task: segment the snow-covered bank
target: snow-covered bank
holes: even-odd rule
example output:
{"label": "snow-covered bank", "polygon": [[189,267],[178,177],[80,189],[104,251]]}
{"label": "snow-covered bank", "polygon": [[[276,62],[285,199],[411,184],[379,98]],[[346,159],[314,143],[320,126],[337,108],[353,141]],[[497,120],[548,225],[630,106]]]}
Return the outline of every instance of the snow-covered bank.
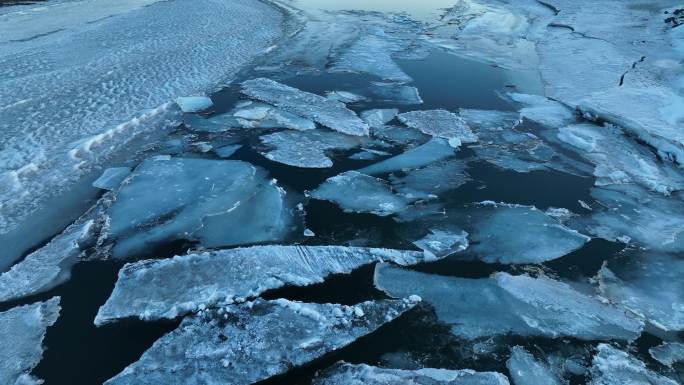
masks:
{"label": "snow-covered bank", "polygon": [[[60,194],[114,154],[136,150],[126,145],[136,135],[165,127],[174,118],[176,109],[172,102],[178,97],[205,93],[235,75],[238,70],[274,43],[280,36],[284,16],[278,9],[256,0],[219,1],[215,0],[156,2],[149,0],[82,0],[78,1],[49,3],[45,6],[26,7],[0,15],[0,123],[0,240],[12,241],[6,236],[28,219],[49,199]],[[26,250],[14,250],[0,255],[0,269],[5,269]],[[33,22],[26,28],[27,18]]]}

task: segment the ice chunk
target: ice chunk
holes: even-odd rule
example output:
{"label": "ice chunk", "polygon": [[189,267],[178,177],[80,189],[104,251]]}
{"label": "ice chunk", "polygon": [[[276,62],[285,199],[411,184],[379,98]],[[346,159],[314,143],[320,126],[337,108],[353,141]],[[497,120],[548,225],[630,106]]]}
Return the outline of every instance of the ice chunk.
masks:
{"label": "ice chunk", "polygon": [[559,128],[575,122],[576,120],[576,113],[570,108],[558,102],[542,96],[525,94],[509,93],[508,95],[515,101],[525,106],[520,109],[520,116],[551,128]]}
{"label": "ice chunk", "polygon": [[416,130],[407,127],[388,125],[376,127],[370,128],[373,137],[381,140],[400,145],[425,144],[431,137]]}
{"label": "ice chunk", "polygon": [[42,344],[47,328],[53,325],[59,316],[60,308],[60,297],[54,297],[47,301],[16,307],[4,312],[0,313],[0,363],[0,383],[10,385],[39,384],[43,382],[30,374],[40,361],[42,356],[43,350]]}
{"label": "ice chunk", "polygon": [[356,94],[351,92],[345,91],[330,91],[326,93],[326,97],[331,100],[335,100],[344,103],[354,103],[366,100],[364,96]]}
{"label": "ice chunk", "polygon": [[649,385],[677,385],[677,382],[666,377],[660,375],[648,369],[645,364],[629,354],[610,345],[606,344],[599,344],[597,348],[597,353],[594,357],[590,385],[609,385],[640,384]]}
{"label": "ice chunk", "polygon": [[383,126],[394,119],[399,112],[399,109],[373,109],[371,110],[363,111],[360,116],[362,120],[368,124],[370,128],[375,128]]}
{"label": "ice chunk", "polygon": [[656,360],[662,364],[666,366],[671,366],[675,363],[684,362],[684,343],[676,342],[666,342],[660,345],[649,349],[649,354]]}
{"label": "ice chunk", "polygon": [[368,94],[374,101],[398,105],[418,105],[424,103],[417,88],[412,86],[390,82],[372,82],[370,87],[366,91]]}
{"label": "ice chunk", "polygon": [[438,138],[434,138],[423,145],[410,149],[401,154],[374,164],[364,168],[358,171],[366,174],[373,175],[386,173],[408,169],[419,168],[438,161],[445,159],[454,155],[454,149],[450,147],[446,140]]}
{"label": "ice chunk", "polygon": [[230,115],[226,114],[221,114],[210,118],[206,118],[196,115],[185,115],[183,119],[183,124],[189,129],[196,132],[205,132],[212,133],[228,131],[232,128],[237,128],[241,126],[238,122],[238,120]]}
{"label": "ice chunk", "polygon": [[458,115],[445,110],[428,110],[426,111],[415,111],[399,114],[398,117],[401,122],[408,126],[419,130],[424,133],[435,137],[447,139],[457,138],[463,143],[473,143],[478,141],[478,137],[472,131],[465,120]]}
{"label": "ice chunk", "polygon": [[515,385],[561,385],[560,381],[547,365],[537,360],[521,346],[516,346],[511,349],[511,357],[507,360],[506,365]]}
{"label": "ice chunk", "polygon": [[404,47],[400,42],[391,40],[387,35],[379,36],[370,34],[360,38],[335,58],[332,67],[328,70],[336,72],[345,72],[364,73],[376,76],[383,79],[396,82],[406,83],[412,81],[411,77],[406,74],[392,59],[392,53],[400,50]]}
{"label": "ice chunk", "polygon": [[102,174],[97,180],[92,183],[94,187],[106,190],[116,190],[124,179],[130,174],[131,170],[129,167],[115,167],[106,169]]}
{"label": "ice chunk", "polygon": [[260,139],[263,144],[270,149],[260,152],[267,158],[273,161],[291,166],[303,168],[328,168],[333,166],[333,162],[325,153],[331,150],[347,150],[363,144],[358,138],[338,133],[320,130],[300,131],[283,131],[263,136]]}
{"label": "ice chunk", "polygon": [[99,325],[118,319],[130,317],[152,320],[177,317],[202,308],[224,306],[236,301],[257,296],[266,291],[287,285],[304,286],[321,282],[331,274],[348,273],[361,266],[377,262],[390,262],[401,265],[411,265],[434,259],[420,252],[335,246],[258,246],[249,248],[241,248],[178,256],[171,259],[143,261],[126,265],[119,273],[119,278],[111,296],[98,312],[95,323]]}
{"label": "ice chunk", "polygon": [[[108,211],[111,218],[110,237],[116,243],[112,251],[115,258],[124,258],[169,241],[184,239],[189,240],[204,239],[212,245],[230,245],[283,240],[295,224],[290,211],[294,209],[283,203],[285,192],[267,178],[266,172],[247,163],[239,161],[171,158],[165,161],[146,160],[135,170],[128,183],[119,190],[116,200]],[[273,210],[260,210],[259,215],[251,214],[251,210],[256,210],[262,203]]]}
{"label": "ice chunk", "polygon": [[525,275],[513,276],[506,273],[496,273],[492,278],[472,279],[438,276],[406,270],[385,265],[377,265],[375,275],[375,287],[395,297],[415,294],[434,306],[440,319],[452,326],[452,332],[458,336],[469,340],[507,333],[524,336],[542,336],[550,338],[569,337],[585,340],[608,340],[612,339],[633,340],[639,336],[644,324],[627,316],[621,311],[605,304],[595,298],[579,293],[566,284],[545,277],[533,278]]}
{"label": "ice chunk", "polygon": [[241,148],[242,148],[242,145],[236,144],[232,145],[228,145],[217,148],[214,148],[214,151],[219,157],[224,158],[228,158],[230,157]]}
{"label": "ice chunk", "polygon": [[180,108],[184,113],[193,113],[202,111],[211,108],[213,105],[211,98],[203,96],[192,96],[188,97],[180,97],[176,99],[176,102]]}
{"label": "ice chunk", "polygon": [[617,305],[625,308],[640,316],[661,329],[679,331],[684,329],[684,283],[681,278],[684,273],[684,260],[678,257],[660,253],[637,253],[614,261],[609,261],[600,271],[598,275],[602,295]]}
{"label": "ice chunk", "polygon": [[403,385],[409,384],[414,385],[431,385],[435,384],[448,385],[509,385],[508,379],[504,375],[494,372],[478,372],[471,370],[452,370],[427,368],[416,370],[406,370],[383,368],[359,364],[350,364],[341,362],[327,369],[313,381],[313,385]]}
{"label": "ice chunk", "polygon": [[409,203],[408,199],[394,193],[388,183],[380,179],[355,171],[349,171],[329,178],[310,194],[314,199],[327,200],[336,203],[346,212],[371,213],[380,216],[388,216],[404,210]]}
{"label": "ice chunk", "polygon": [[162,337],[135,362],[113,378],[107,381],[107,385],[138,383],[195,385],[213,383],[248,385],[286,372],[293,368],[306,364],[331,352],[344,347],[395,319],[413,307],[415,303],[408,301],[385,301],[366,302],[352,306],[302,303],[283,300],[269,301],[258,300],[239,306],[216,310],[208,310],[194,316],[186,317],[176,330]]}
{"label": "ice chunk", "polygon": [[457,233],[449,231],[435,230],[430,230],[430,234],[419,240],[412,243],[427,253],[436,257],[443,257],[465,250],[469,246],[468,237],[468,233],[464,231]]}
{"label": "ice chunk", "polygon": [[390,156],[391,154],[383,151],[375,150],[366,148],[361,151],[354,154],[349,157],[349,159],[356,160],[374,160],[379,157],[383,157]]}
{"label": "ice chunk", "polygon": [[313,120],[327,127],[340,132],[351,135],[363,136],[368,135],[368,126],[352,111],[346,108],[344,104],[318,95],[302,91],[292,87],[264,78],[258,78],[242,82],[242,92],[250,97],[269,103],[299,116]]}
{"label": "ice chunk", "polygon": [[429,199],[434,198],[441,194],[458,188],[471,180],[465,171],[467,164],[462,160],[454,159],[434,163],[426,166],[420,169],[407,171],[404,176],[390,175],[391,183],[395,190],[404,195],[410,199]]}
{"label": "ice chunk", "polygon": [[280,109],[267,104],[252,102],[249,101],[238,107],[231,113],[242,128],[260,128],[264,129],[273,128],[284,128],[304,131],[315,129],[316,125],[313,121]]}

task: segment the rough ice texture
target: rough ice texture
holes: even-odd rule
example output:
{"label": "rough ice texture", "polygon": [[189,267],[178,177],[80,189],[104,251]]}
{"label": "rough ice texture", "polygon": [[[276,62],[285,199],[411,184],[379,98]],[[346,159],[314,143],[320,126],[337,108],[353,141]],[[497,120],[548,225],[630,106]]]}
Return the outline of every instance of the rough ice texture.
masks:
{"label": "rough ice texture", "polygon": [[458,159],[452,159],[431,164],[419,169],[407,171],[403,176],[391,175],[390,178],[392,186],[398,192],[410,199],[428,199],[435,198],[442,194],[456,189],[470,181],[471,179],[465,171],[467,165],[465,161]]}
{"label": "rough ice texture", "polygon": [[258,78],[242,82],[242,92],[248,96],[268,103],[292,113],[315,121],[329,128],[346,134],[360,136],[368,135],[368,125],[361,120],[354,112],[346,108],[343,103],[310,93],[264,78]]}
{"label": "rough ice texture", "polygon": [[597,353],[593,359],[593,365],[591,371],[591,376],[590,385],[623,385],[627,384],[644,385],[677,385],[678,382],[658,374],[648,369],[645,364],[629,354],[608,344],[599,344],[597,348]]}
{"label": "rough ice texture", "polygon": [[173,257],[172,259],[143,261],[126,265],[119,273],[119,278],[111,296],[98,312],[95,323],[102,324],[121,318],[134,317],[149,320],[172,318],[206,307],[222,306],[259,295],[265,291],[289,285],[304,286],[322,282],[328,275],[347,273],[361,266],[377,262],[390,262],[401,265],[410,265],[436,259],[420,252],[335,246],[257,246]]}
{"label": "rough ice texture", "polygon": [[666,366],[671,366],[676,363],[684,362],[684,343],[676,342],[666,342],[660,345],[649,349],[649,354],[656,360],[662,364]]}
{"label": "rough ice texture", "polygon": [[3,14],[0,24],[0,71],[3,75],[0,81],[0,224],[0,235],[10,232],[49,199],[61,193],[105,161],[113,153],[132,150],[126,144],[139,133],[157,129],[176,117],[172,103],[177,97],[204,92],[232,76],[279,37],[283,15],[276,9],[259,1],[241,0],[226,2],[219,0],[144,1],[124,0],[83,0],[49,5],[37,12],[11,12]]}
{"label": "rough ice texture", "polygon": [[409,200],[393,192],[389,184],[383,180],[355,171],[349,171],[327,179],[315,190],[311,192],[311,196],[316,199],[334,202],[347,212],[370,213],[380,216],[388,216],[406,209]]}
{"label": "rough ice texture", "polygon": [[523,105],[519,112],[521,117],[528,119],[551,128],[559,128],[574,123],[577,117],[575,112],[570,108],[558,102],[539,95],[535,95],[511,93],[507,95],[514,101]]}
{"label": "rough ice texture", "polygon": [[622,311],[602,303],[598,299],[579,293],[566,284],[545,277],[533,278],[526,275],[513,276],[506,273],[496,273],[492,278],[472,279],[438,276],[406,270],[385,265],[377,265],[375,275],[375,286],[394,297],[403,297],[407,295],[417,295],[435,307],[438,317],[451,326],[453,334],[468,340],[504,334],[527,336],[542,336],[550,338],[572,337],[584,340],[609,340],[613,339],[632,340],[639,336],[644,324],[628,316]]}
{"label": "rough ice texture", "polygon": [[319,130],[311,130],[303,132],[291,131],[282,131],[260,137],[261,142],[268,148],[260,152],[270,160],[291,166],[303,168],[329,168],[333,166],[333,162],[327,154],[331,150],[347,150],[358,146],[362,143],[358,138],[334,132]]}
{"label": "rough ice texture", "polygon": [[610,261],[602,267],[598,275],[601,293],[612,302],[619,306],[629,310],[661,329],[675,331],[684,330],[684,282],[681,278],[684,273],[684,260],[680,257],[659,253],[643,253],[625,256],[615,261]]}
{"label": "rough ice texture", "polygon": [[378,31],[381,33],[363,36],[346,49],[334,59],[332,67],[328,70],[336,72],[345,72],[364,73],[377,76],[383,79],[396,82],[408,82],[412,81],[411,77],[406,74],[392,59],[392,53],[403,49],[402,43],[387,36],[383,31]]}
{"label": "rough ice texture", "polygon": [[478,138],[472,131],[464,119],[458,115],[445,110],[428,110],[426,111],[415,111],[399,114],[398,117],[401,122],[408,126],[419,130],[424,133],[435,137],[447,139],[457,139],[464,143],[472,143],[477,142]]}
{"label": "rough ice texture", "polygon": [[184,97],[180,97],[175,100],[182,112],[186,113],[190,113],[199,112],[207,109],[213,106],[213,102],[209,97],[201,96],[188,96]]}
{"label": "rough ice texture", "polygon": [[423,144],[429,141],[431,137],[418,131],[407,127],[390,125],[382,125],[377,127],[371,127],[371,133],[374,138],[397,145],[410,145]]}
{"label": "rough ice texture", "polygon": [[129,257],[166,242],[183,239],[199,241],[203,246],[214,247],[284,240],[297,226],[295,206],[287,193],[268,178],[265,171],[242,161],[172,158],[168,160],[147,159],[137,168],[124,186],[118,191],[115,202],[109,210],[111,221],[109,237],[116,242],[112,254],[117,258]]}
{"label": "rough ice texture", "polygon": [[327,369],[313,381],[313,385],[432,385],[436,384],[445,385],[509,385],[508,379],[502,374],[494,372],[478,372],[471,370],[453,370],[426,368],[415,370],[405,370],[375,367],[363,364],[352,364],[341,362]]}
{"label": "rough ice texture", "polygon": [[116,190],[124,179],[130,174],[131,170],[129,167],[116,167],[110,168],[104,170],[102,174],[93,184],[94,187],[106,190]]}
{"label": "rough ice texture", "polygon": [[293,302],[281,299],[274,301],[258,300],[238,306],[206,311],[185,318],[177,329],[161,338],[134,363],[105,383],[109,385],[122,384],[175,384],[194,385],[205,384],[248,385],[286,372],[295,367],[303,365],[350,344],[359,338],[373,332],[381,326],[390,322],[413,307],[415,303],[403,300],[366,302],[351,306]]}
{"label": "rough ice texture", "polygon": [[0,313],[0,360],[0,383],[10,385],[40,385],[42,381],[29,374],[40,362],[43,351],[42,344],[47,328],[55,323],[59,316],[60,308],[59,303],[61,298],[55,297],[47,301],[16,307]]}
{"label": "rough ice texture", "polygon": [[539,361],[521,346],[516,346],[511,349],[511,354],[506,363],[508,369],[514,385],[561,385],[561,383],[549,367],[544,363]]}
{"label": "rough ice texture", "polygon": [[412,169],[419,168],[450,157],[455,154],[454,149],[448,144],[446,140],[438,138],[434,138],[423,145],[410,149],[401,154],[374,164],[359,170],[359,172],[371,175],[381,174],[408,169]]}

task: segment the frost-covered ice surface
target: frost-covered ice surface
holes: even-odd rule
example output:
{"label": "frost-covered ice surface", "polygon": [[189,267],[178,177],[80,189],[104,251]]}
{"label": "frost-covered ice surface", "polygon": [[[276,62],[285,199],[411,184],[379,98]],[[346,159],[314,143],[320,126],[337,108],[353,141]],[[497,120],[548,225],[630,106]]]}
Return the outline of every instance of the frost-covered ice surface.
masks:
{"label": "frost-covered ice surface", "polygon": [[196,315],[185,318],[177,329],[158,340],[141,358],[115,377],[105,383],[109,385],[137,383],[153,384],[201,384],[214,383],[247,385],[284,373],[295,367],[306,364],[331,352],[344,347],[390,322],[415,306],[415,302],[406,300],[365,302],[352,306],[304,303],[285,300],[266,301],[257,300],[239,306],[204,311]]}
{"label": "frost-covered ice surface", "polygon": [[401,122],[410,127],[417,129],[426,134],[439,138],[443,138],[449,140],[458,140],[458,143],[472,143],[477,141],[478,137],[472,131],[464,119],[458,115],[445,110],[430,110],[426,111],[415,111],[399,114],[398,117]]}
{"label": "frost-covered ice surface", "polygon": [[347,212],[370,213],[380,216],[388,216],[405,210],[410,200],[393,192],[389,184],[381,179],[355,171],[349,171],[330,178],[325,181],[315,190],[311,192],[311,196],[316,199],[334,202]]}
{"label": "frost-covered ice surface", "polygon": [[43,352],[43,341],[47,328],[53,325],[59,316],[60,310],[60,297],[55,297],[47,301],[16,307],[0,313],[0,355],[0,382],[9,385],[24,385],[41,384],[42,381],[29,374],[40,362]]}
{"label": "frost-covered ice surface", "polygon": [[430,385],[434,384],[451,385],[509,385],[508,379],[503,374],[492,372],[478,372],[471,370],[454,370],[427,368],[416,370],[405,370],[375,367],[363,364],[356,365],[341,362],[325,370],[325,372],[314,380],[313,385],[402,385],[406,384],[417,385]]}
{"label": "frost-covered ice surface", "polygon": [[196,159],[186,158],[172,158],[168,160],[148,159],[135,169],[128,182],[116,193],[116,200],[109,210],[111,219],[109,234],[114,243],[113,253],[116,258],[130,257],[151,247],[179,239],[194,240],[207,247],[225,246],[283,240],[298,227],[297,213],[288,193],[267,177],[267,172],[242,161]]}
{"label": "frost-covered ice surface", "polygon": [[381,174],[408,169],[412,169],[419,168],[455,155],[455,150],[448,144],[446,140],[439,138],[434,138],[426,143],[417,147],[408,150],[396,156],[371,165],[358,171],[362,173],[372,175]]}
{"label": "frost-covered ice surface", "polygon": [[514,385],[561,385],[560,381],[548,366],[544,363],[538,360],[521,346],[516,346],[511,349],[511,354],[506,363]]}
{"label": "frost-covered ice surface", "polygon": [[595,385],[621,385],[625,384],[664,385],[677,385],[677,382],[654,372],[647,368],[645,364],[626,352],[607,344],[599,344],[597,348],[597,353],[593,359],[593,365],[591,371],[591,380],[588,384]]}
{"label": "frost-covered ice surface", "polygon": [[[86,0],[58,3],[35,12],[8,12],[1,15],[0,87],[0,235],[8,233],[25,221],[47,200],[63,192],[115,153],[132,151],[126,144],[139,133],[158,129],[175,117],[173,101],[179,97],[207,91],[221,81],[233,77],[242,66],[259,54],[280,35],[281,13],[266,4],[249,0],[241,0],[228,3],[214,0],[161,2],[125,0]],[[16,260],[19,255],[5,255],[3,259]]]}
{"label": "frost-covered ice surface", "polygon": [[585,340],[608,340],[613,339],[632,340],[640,335],[643,324],[635,319],[629,317],[622,311],[602,303],[597,299],[583,294],[573,289],[567,284],[544,277],[535,278],[525,275],[514,276],[506,273],[497,273],[491,278],[471,279],[439,276],[405,270],[385,265],[377,265],[375,275],[375,286],[394,297],[402,297],[409,294],[415,294],[434,306],[440,319],[451,326],[454,334],[467,340],[505,334],[528,336],[543,336],[551,338],[570,337]]}
{"label": "frost-covered ice surface", "polygon": [[650,355],[656,360],[662,364],[667,366],[671,366],[675,363],[684,362],[684,343],[676,342],[667,342],[660,345],[649,349]]}
{"label": "frost-covered ice surface", "polygon": [[259,78],[242,82],[242,92],[248,96],[265,102],[297,115],[316,121],[322,125],[345,134],[360,136],[368,135],[368,126],[352,111],[346,108],[344,103],[307,92],[264,78]]}
{"label": "frost-covered ice surface", "polygon": [[287,165],[302,168],[329,168],[333,166],[333,162],[328,155],[331,150],[346,150],[357,147],[363,143],[356,137],[334,132],[321,130],[299,131],[282,131],[260,137],[261,141],[266,148],[260,152],[270,160]]}
{"label": "frost-covered ice surface", "polygon": [[256,246],[181,256],[177,256],[171,259],[143,261],[126,265],[119,273],[119,279],[111,296],[98,312],[95,322],[100,325],[120,318],[135,317],[148,320],[172,318],[207,307],[225,306],[234,302],[257,296],[266,291],[287,285],[304,286],[322,282],[328,275],[348,273],[361,266],[377,262],[389,262],[406,266],[437,259],[421,252],[335,246]]}

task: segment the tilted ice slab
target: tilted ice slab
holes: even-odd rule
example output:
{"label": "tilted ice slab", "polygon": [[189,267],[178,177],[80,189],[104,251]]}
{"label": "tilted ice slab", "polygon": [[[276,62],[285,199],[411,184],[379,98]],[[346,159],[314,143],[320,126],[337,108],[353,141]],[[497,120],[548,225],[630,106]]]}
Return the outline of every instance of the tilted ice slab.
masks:
{"label": "tilted ice slab", "polygon": [[593,365],[591,371],[591,376],[590,385],[622,385],[626,384],[663,385],[677,385],[678,382],[658,374],[648,369],[645,364],[629,354],[608,344],[599,344],[597,348],[597,353],[593,359]]}
{"label": "tilted ice slab", "polygon": [[399,112],[399,109],[373,109],[364,111],[360,115],[361,119],[368,124],[370,128],[374,128],[381,127],[391,121],[396,117]]}
{"label": "tilted ice slab", "polygon": [[223,384],[248,385],[286,372],[293,368],[306,364],[331,352],[344,347],[390,322],[415,306],[415,302],[406,300],[365,302],[353,306],[301,303],[281,299],[274,301],[261,300],[217,310],[209,310],[185,318],[177,329],[159,339],[144,353],[140,359],[106,382],[108,385],[137,383],[142,384]]}
{"label": "tilted ice slab", "polygon": [[462,251],[468,248],[469,244],[468,238],[468,233],[464,231],[458,233],[450,231],[438,230],[430,230],[429,234],[419,240],[412,243],[425,252],[440,258]]}
{"label": "tilted ice slab", "polygon": [[258,78],[242,82],[242,92],[249,97],[263,101],[292,113],[315,121],[329,128],[346,134],[360,136],[368,135],[368,125],[361,120],[354,112],[346,108],[343,103],[310,93],[264,78]]}
{"label": "tilted ice slab", "polygon": [[338,56],[333,59],[333,63],[329,71],[338,72],[345,72],[364,73],[377,76],[385,80],[405,83],[412,81],[411,77],[406,74],[394,61],[392,57],[393,53],[401,50],[405,47],[401,42],[386,35],[384,31],[380,31],[384,36],[373,34],[366,35],[361,37],[350,46],[343,50]]}
{"label": "tilted ice slab", "polygon": [[429,199],[434,198],[444,193],[458,188],[471,180],[466,171],[467,164],[463,160],[457,159],[453,159],[434,163],[419,169],[407,171],[403,176],[391,175],[390,178],[392,186],[398,192],[410,199]]}
{"label": "tilted ice slab", "polygon": [[473,133],[465,120],[458,115],[445,110],[429,110],[425,111],[415,111],[399,114],[398,117],[401,122],[410,127],[417,129],[426,134],[436,137],[450,140],[452,139],[460,141],[460,143],[473,143],[478,141],[477,135]]}
{"label": "tilted ice slab", "polygon": [[423,145],[410,149],[401,154],[374,164],[359,170],[362,173],[372,175],[387,173],[407,169],[412,169],[419,168],[455,155],[455,151],[444,139],[434,138]]}
{"label": "tilted ice slab", "polygon": [[671,366],[675,363],[684,362],[684,343],[676,342],[666,342],[660,345],[649,349],[649,354],[656,360],[662,364],[666,366]]}
{"label": "tilted ice slab", "polygon": [[406,295],[417,295],[435,307],[438,317],[451,326],[455,335],[469,340],[496,335],[507,334],[526,336],[541,336],[551,338],[572,337],[584,340],[609,340],[613,339],[632,340],[639,336],[643,326],[641,322],[625,315],[623,311],[604,304],[597,299],[577,292],[568,285],[545,277],[533,278],[526,275],[513,276],[506,273],[496,273],[492,278],[472,279],[438,276],[406,270],[385,265],[377,265],[375,275],[375,286],[394,297],[402,297]]}
{"label": "tilted ice slab", "polygon": [[298,130],[311,130],[317,128],[313,121],[274,107],[266,104],[248,101],[239,103],[241,106],[232,111],[232,116],[235,117],[237,123],[243,128],[284,128]]}
{"label": "tilted ice slab", "polygon": [[55,297],[47,301],[16,307],[0,313],[0,357],[0,384],[17,385],[42,384],[42,381],[34,377],[30,373],[40,362],[43,352],[42,344],[47,328],[55,323],[59,316],[60,308],[59,303],[61,298]]}
{"label": "tilted ice slab", "polygon": [[106,190],[116,190],[124,179],[130,174],[131,170],[129,167],[112,167],[104,170],[101,176],[92,184],[94,187]]}
{"label": "tilted ice slab", "polygon": [[327,179],[315,190],[311,192],[311,196],[316,199],[329,201],[338,204],[345,212],[370,213],[380,216],[388,216],[404,210],[411,200],[393,192],[389,184],[383,180],[355,171],[349,171]]}
{"label": "tilted ice slab", "polygon": [[260,137],[261,142],[268,148],[260,152],[267,158],[273,161],[291,166],[303,168],[329,168],[333,166],[333,162],[327,154],[328,151],[335,150],[347,150],[359,146],[362,142],[356,137],[346,135],[339,133],[320,130],[311,130],[303,132],[293,131],[282,131]]}
{"label": "tilted ice slab", "polygon": [[427,368],[416,370],[405,370],[375,367],[363,364],[352,364],[341,362],[327,369],[313,381],[313,385],[404,385],[408,384],[415,385],[509,385],[508,379],[502,374],[494,372],[478,372],[471,370],[452,370]]}
{"label": "tilted ice slab", "polygon": [[329,275],[347,273],[361,266],[377,262],[390,262],[401,265],[411,265],[436,259],[420,252],[335,246],[257,246],[249,248],[242,248],[178,256],[171,259],[144,261],[128,264],[120,270],[118,280],[111,296],[98,312],[95,323],[99,325],[123,318],[135,317],[147,320],[175,317],[208,307],[223,306],[257,296],[266,291],[288,285],[305,286],[321,282]]}
{"label": "tilted ice slab", "polygon": [[[205,92],[220,82],[233,77],[242,66],[249,62],[279,37],[283,16],[275,7],[251,0],[223,1],[209,0],[169,2],[98,0],[94,1],[73,1],[43,8],[39,12],[3,14],[0,24],[0,39],[19,40],[14,42],[4,41],[0,53],[0,101],[0,235],[8,233],[23,223],[50,199],[61,194],[101,165],[115,153],[135,151],[129,141],[140,134],[168,126],[178,116],[173,102],[177,97]],[[7,259],[16,260],[20,255],[9,255]],[[60,215],[59,208],[55,207],[56,216]]]}
{"label": "tilted ice slab", "polygon": [[608,262],[599,272],[598,276],[602,295],[617,305],[633,312],[661,329],[675,331],[684,330],[684,283],[681,278],[684,273],[684,260],[680,257],[659,253],[652,252],[626,256],[620,259]]}
{"label": "tilted ice slab", "polygon": [[550,368],[544,363],[539,361],[521,346],[516,346],[511,349],[510,358],[505,362],[510,374],[514,385],[561,385],[561,381],[556,376]]}
{"label": "tilted ice slab", "polygon": [[138,166],[125,185],[117,193],[116,200],[109,210],[111,221],[109,229],[110,239],[116,242],[113,251],[114,258],[122,258],[130,256],[166,242],[183,239],[199,241],[204,245],[213,247],[284,240],[297,225],[296,214],[284,190],[268,179],[265,171],[242,161],[172,158],[168,160],[148,159]]}

